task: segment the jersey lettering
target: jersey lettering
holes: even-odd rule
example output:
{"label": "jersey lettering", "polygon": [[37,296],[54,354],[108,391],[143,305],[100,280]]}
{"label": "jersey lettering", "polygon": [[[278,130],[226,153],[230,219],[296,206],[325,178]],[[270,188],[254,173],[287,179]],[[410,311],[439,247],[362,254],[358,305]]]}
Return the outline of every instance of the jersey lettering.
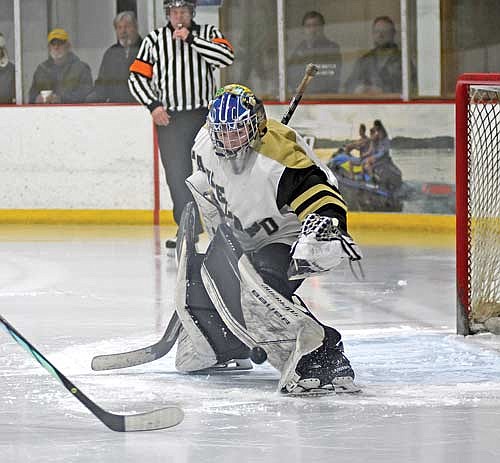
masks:
{"label": "jersey lettering", "polygon": [[229,209],[228,206],[224,187],[216,184],[214,180],[214,173],[205,167],[203,163],[201,155],[195,155],[193,151],[192,156],[195,160],[198,168],[207,175],[208,181],[215,194],[215,198],[224,214],[227,218],[231,219],[236,230],[245,232],[251,237],[253,237],[262,230],[267,234],[271,235],[279,230],[279,227],[273,218],[271,217],[266,218],[258,222],[254,222],[250,227],[243,229],[241,222]]}

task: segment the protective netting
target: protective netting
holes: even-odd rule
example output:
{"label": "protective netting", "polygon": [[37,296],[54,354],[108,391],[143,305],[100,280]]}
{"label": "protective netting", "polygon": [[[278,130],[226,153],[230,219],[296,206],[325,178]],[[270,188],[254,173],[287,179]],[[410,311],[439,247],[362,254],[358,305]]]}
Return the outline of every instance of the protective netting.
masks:
{"label": "protective netting", "polygon": [[493,317],[500,317],[500,106],[499,101],[500,87],[484,86],[471,86],[469,94],[470,98],[468,114],[468,243],[470,322],[483,324]]}

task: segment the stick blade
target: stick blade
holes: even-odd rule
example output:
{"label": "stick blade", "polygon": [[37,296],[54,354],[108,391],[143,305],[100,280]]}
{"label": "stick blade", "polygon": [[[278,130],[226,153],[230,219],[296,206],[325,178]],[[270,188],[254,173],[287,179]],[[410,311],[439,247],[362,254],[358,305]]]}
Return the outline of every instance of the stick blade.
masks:
{"label": "stick blade", "polygon": [[118,431],[130,432],[139,431],[159,430],[175,426],[182,422],[184,417],[184,413],[182,409],[174,405],[173,405],[149,412],[132,415],[124,415],[123,429],[112,429]]}
{"label": "stick blade", "polygon": [[181,327],[180,321],[175,311],[163,336],[158,342],[150,346],[132,351],[120,353],[100,355],[93,358],[91,364],[91,368],[95,371],[99,371],[126,368],[154,361],[169,353],[176,341]]}
{"label": "stick blade", "polygon": [[152,345],[151,347],[134,351],[107,355],[100,355],[93,358],[91,364],[91,368],[95,371],[101,371],[106,370],[126,368],[150,362],[156,360],[158,357],[158,352],[153,352]]}

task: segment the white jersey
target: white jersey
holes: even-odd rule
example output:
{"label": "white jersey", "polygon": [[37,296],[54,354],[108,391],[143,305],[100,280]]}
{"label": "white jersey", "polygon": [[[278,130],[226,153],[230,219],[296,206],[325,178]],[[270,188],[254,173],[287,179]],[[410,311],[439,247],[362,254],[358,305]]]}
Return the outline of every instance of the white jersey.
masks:
{"label": "white jersey", "polygon": [[[328,182],[337,187],[336,178],[317,158],[301,137],[293,130],[276,121],[268,120],[267,125],[268,131],[257,148],[246,154],[244,167],[238,173],[234,172],[232,162],[215,154],[208,130],[205,126],[198,132],[193,149],[193,157],[199,171],[204,173],[205,181],[204,190],[210,190],[224,216],[227,223],[231,226],[245,251],[256,250],[273,243],[282,243],[290,245],[297,239],[302,224],[295,212],[287,204],[278,209],[277,199],[279,183],[283,173],[287,167],[301,169],[317,165],[327,174]],[[199,188],[200,183],[198,178],[196,182]],[[192,174],[198,177],[199,173]]]}

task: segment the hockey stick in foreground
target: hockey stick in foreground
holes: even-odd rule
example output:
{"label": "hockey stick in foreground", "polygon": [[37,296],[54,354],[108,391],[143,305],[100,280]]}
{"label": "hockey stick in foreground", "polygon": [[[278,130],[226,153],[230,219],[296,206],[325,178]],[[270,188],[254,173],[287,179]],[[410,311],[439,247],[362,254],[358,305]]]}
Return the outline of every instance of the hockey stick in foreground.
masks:
{"label": "hockey stick in foreground", "polygon": [[[182,326],[175,310],[162,338],[156,343],[150,346],[133,351],[120,353],[97,356],[93,358],[91,366],[93,370],[106,370],[124,368],[146,363],[159,359],[168,353],[176,342],[181,327]],[[318,71],[318,67],[311,63],[306,66],[303,78],[297,89],[285,114],[282,118],[281,123],[287,125],[295,111],[308,85]],[[176,256],[180,255],[180,249],[176,249]],[[179,232],[177,236],[183,236]],[[184,225],[181,223],[180,228]]]}
{"label": "hockey stick in foreground", "polygon": [[34,357],[40,365],[46,369],[53,377],[60,381],[65,388],[69,391],[93,414],[105,425],[112,430],[121,432],[130,431],[144,431],[161,429],[171,427],[180,423],[183,419],[184,415],[182,409],[173,405],[160,409],[149,412],[131,415],[118,415],[104,410],[86,396],[53,365],[31,344],[4,318],[0,314],[0,323],[18,344]]}

